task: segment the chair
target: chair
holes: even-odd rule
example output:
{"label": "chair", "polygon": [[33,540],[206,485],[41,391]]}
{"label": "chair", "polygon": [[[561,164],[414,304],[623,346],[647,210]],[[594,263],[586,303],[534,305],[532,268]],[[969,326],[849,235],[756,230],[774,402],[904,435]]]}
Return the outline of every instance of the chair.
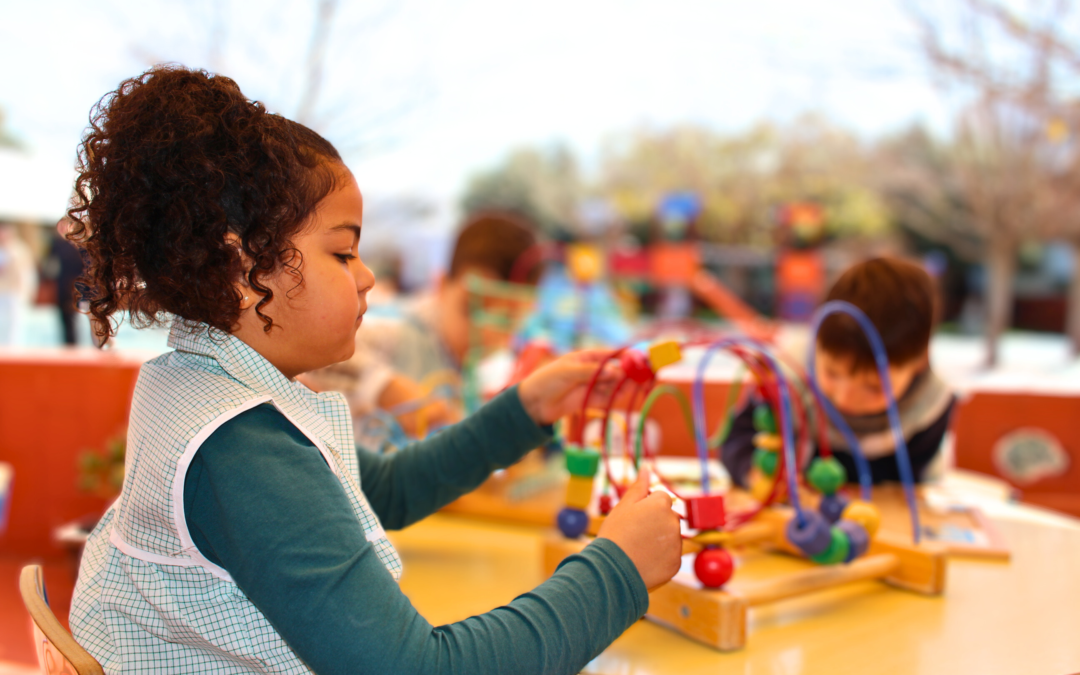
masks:
{"label": "chair", "polygon": [[42,569],[39,565],[28,565],[23,568],[20,575],[20,590],[24,605],[31,616],[39,666],[46,675],[105,675],[102,667],[73,637],[62,625],[49,607],[44,585]]}

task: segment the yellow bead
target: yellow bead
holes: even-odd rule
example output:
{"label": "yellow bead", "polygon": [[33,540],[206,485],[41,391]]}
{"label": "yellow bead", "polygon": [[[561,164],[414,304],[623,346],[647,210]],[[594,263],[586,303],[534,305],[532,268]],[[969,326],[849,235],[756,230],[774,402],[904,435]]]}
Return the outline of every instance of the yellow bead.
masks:
{"label": "yellow bead", "polygon": [[755,469],[751,474],[749,482],[749,486],[750,492],[754,499],[760,502],[764,502],[772,491],[774,481]]}
{"label": "yellow bead", "polygon": [[650,365],[654,373],[666,366],[679,362],[681,359],[681,350],[678,342],[674,341],[666,341],[651,345],[648,354]]}
{"label": "yellow bead", "polygon": [[842,514],[842,519],[853,521],[863,526],[870,538],[872,539],[878,530],[880,525],[880,514],[876,506],[870,503],[859,500],[853,500],[844,510]]}
{"label": "yellow bead", "polygon": [[783,443],[782,439],[779,435],[762,432],[756,434],[753,438],[754,447],[773,452],[779,451],[782,447]]}
{"label": "yellow bead", "polygon": [[604,264],[602,254],[596,246],[585,244],[574,244],[568,246],[566,255],[567,267],[571,277],[576,281],[583,283],[588,283],[596,280],[601,276]]}
{"label": "yellow bead", "polygon": [[571,508],[586,510],[592,499],[594,481],[593,477],[570,476],[567,486],[566,501],[566,505]]}
{"label": "yellow bead", "polygon": [[707,530],[692,537],[693,541],[703,545],[723,545],[729,543],[732,537],[731,533],[717,530]]}

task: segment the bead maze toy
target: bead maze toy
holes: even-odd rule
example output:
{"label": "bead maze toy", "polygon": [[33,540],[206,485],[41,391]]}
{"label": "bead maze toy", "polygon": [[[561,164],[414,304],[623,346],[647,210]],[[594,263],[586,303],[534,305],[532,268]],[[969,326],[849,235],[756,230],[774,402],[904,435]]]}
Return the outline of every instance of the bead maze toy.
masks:
{"label": "bead maze toy", "polygon": [[[601,416],[603,433],[595,447],[587,447],[580,432],[566,448],[566,468],[570,474],[565,505],[556,518],[563,537],[547,541],[544,566],[551,571],[564,557],[584,547],[583,533],[595,534],[599,521],[589,516],[597,473],[605,480],[595,506],[601,518],[612,509],[611,487],[619,498],[629,485],[630,466],[636,471],[648,462],[659,489],[666,489],[683,509],[684,554],[693,554],[693,576],[682,574],[651,593],[649,617],[723,651],[745,646],[749,608],[860,580],[875,579],[909,591],[936,597],[944,592],[946,563],[944,546],[921,541],[913,477],[889,377],[887,357],[876,329],[861,311],[848,303],[829,302],[814,315],[813,335],[827,316],[838,312],[853,318],[867,336],[889,404],[888,413],[913,534],[909,537],[879,530],[880,516],[871,499],[871,476],[856,437],[816,384],[813,350],[805,378],[764,343],[750,337],[727,337],[700,346],[704,348],[689,404],[678,390],[655,386],[658,370],[681,359],[682,345],[672,342],[621,348],[607,358],[618,359],[624,373]],[[755,384],[752,390],[762,402],[753,411],[755,431],[749,500],[711,490],[707,465],[709,452],[722,444],[730,429],[736,388],[731,389],[721,427],[709,438],[705,426],[703,379],[710,357],[721,349],[738,356]],[[700,492],[680,491],[658,471],[641,431],[652,402],[662,395],[682,396],[681,406],[692,433],[701,467]],[[737,566],[732,548],[754,545],[805,558],[817,566],[751,584],[730,584]],[[629,433],[624,433],[623,463],[627,469],[620,480],[611,473],[610,420],[615,398],[626,383],[633,383],[625,419],[646,396],[638,417],[638,433],[632,444]],[[850,499],[842,492],[848,475],[831,453],[826,435],[826,416],[845,438],[858,470],[859,499]],[[814,457],[812,434],[816,429],[818,456]]]}

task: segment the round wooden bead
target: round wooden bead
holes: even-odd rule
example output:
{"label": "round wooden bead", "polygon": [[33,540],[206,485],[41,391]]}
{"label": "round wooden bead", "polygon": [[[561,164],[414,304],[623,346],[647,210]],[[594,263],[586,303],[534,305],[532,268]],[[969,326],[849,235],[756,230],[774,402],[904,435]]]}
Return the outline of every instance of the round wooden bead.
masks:
{"label": "round wooden bead", "polygon": [[843,562],[847,563],[864,555],[867,551],[869,546],[870,538],[867,532],[860,524],[850,520],[841,520],[835,527],[839,529],[847,536],[849,543],[849,549],[848,554]]}
{"label": "round wooden bead", "polygon": [[589,522],[589,517],[583,510],[566,507],[559,512],[557,518],[557,525],[561,532],[568,538],[574,539],[580,536],[587,530]]}
{"label": "round wooden bead", "polygon": [[601,515],[608,515],[612,509],[612,499],[610,495],[606,494],[601,494],[598,500],[598,509]]}
{"label": "round wooden bead", "polygon": [[753,445],[757,448],[774,452],[779,452],[783,447],[783,439],[777,434],[762,432],[754,434],[753,441]]}
{"label": "round wooden bead", "polygon": [[818,491],[826,495],[833,495],[846,481],[846,471],[837,459],[831,458],[816,458],[812,461],[807,474],[807,481]]}
{"label": "round wooden bead", "polygon": [[706,588],[721,588],[731,577],[734,570],[734,565],[732,557],[728,551],[722,548],[707,547],[696,555],[694,561],[694,571],[696,576]]}
{"label": "round wooden bead", "polygon": [[779,462],[779,458],[777,453],[759,448],[755,449],[752,457],[754,466],[766,476],[771,477],[775,476]]}
{"label": "round wooden bead", "polygon": [[759,502],[765,502],[772,490],[774,481],[758,470],[751,471],[749,482],[749,490],[753,498]]}
{"label": "round wooden bead", "polygon": [[788,521],[785,532],[787,538],[790,543],[810,558],[826,551],[830,546],[832,537],[829,523],[816,511],[803,511],[803,524],[799,524],[799,516],[793,517]]}
{"label": "round wooden bead", "polygon": [[847,533],[837,527],[831,527],[829,533],[830,542],[828,546],[825,550],[818,554],[809,556],[812,561],[822,565],[836,564],[845,561],[848,555],[850,548],[850,544]]}
{"label": "round wooden bead", "polygon": [[771,408],[768,405],[762,404],[755,407],[753,414],[753,422],[754,428],[758,431],[773,434],[777,434],[777,425]]}
{"label": "round wooden bead", "polygon": [[834,524],[841,519],[843,513],[848,504],[848,499],[838,494],[824,495],[818,505],[818,509],[821,514],[830,524]]}
{"label": "round wooden bead", "polygon": [[876,506],[870,503],[859,500],[853,500],[844,510],[842,517],[845,520],[849,520],[857,523],[861,525],[867,533],[870,539],[873,539],[880,526],[880,514]]}

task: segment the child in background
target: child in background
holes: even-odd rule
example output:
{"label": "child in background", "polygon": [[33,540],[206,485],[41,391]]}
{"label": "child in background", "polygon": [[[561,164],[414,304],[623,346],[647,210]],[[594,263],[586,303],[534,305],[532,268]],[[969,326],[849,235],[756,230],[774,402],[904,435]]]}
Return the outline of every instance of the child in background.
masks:
{"label": "child in background", "polygon": [[[466,279],[471,274],[494,280],[536,284],[539,265],[526,265],[538,242],[533,227],[526,221],[510,213],[492,211],[474,214],[463,223],[457,235],[447,271],[432,290],[407,303],[400,318],[379,317],[372,320],[371,330],[357,332],[357,350],[350,360],[304,375],[303,382],[317,391],[335,390],[346,394],[355,418],[367,414],[378,408],[388,410],[423,397],[421,383],[430,376],[446,371],[459,373],[467,352],[472,328]],[[431,427],[453,421],[453,410],[436,400],[425,408],[424,415]],[[398,417],[403,429],[410,434],[415,432],[415,413]]]}
{"label": "child in background", "polygon": [[[564,562],[549,580],[505,606],[452,625],[434,627],[416,612],[397,585],[402,565],[383,528],[398,529],[425,517],[549,438],[551,422],[579,406],[600,354],[580,353],[559,359],[500,395],[467,420],[387,457],[353,447],[349,411],[341,393],[316,394],[295,380],[295,376],[351,357],[374,278],[357,256],[364,203],[357,184],[332,145],[314,132],[247,100],[232,79],[165,65],[125,82],[98,104],[81,150],[73,238],[89,251],[90,310],[108,339],[113,314],[124,309],[140,324],[171,320],[171,351],[143,365],[132,400],[123,491],[89,537],[82,559],[69,622],[74,636],[109,672],[576,673],[647,610],[649,589],[667,581],[679,567],[681,547],[677,517],[664,493],[648,494],[646,475],[607,518],[597,540]],[[602,377],[608,390],[617,372]]]}
{"label": "child in background", "polygon": [[[918,265],[897,259],[877,258],[854,266],[845,272],[830,289],[826,301],[844,300],[863,310],[881,335],[889,360],[889,376],[898,404],[904,435],[916,480],[921,482],[927,467],[938,453],[956,399],[951,391],[930,369],[929,346],[935,319],[935,290],[929,275]],[[901,479],[896,462],[894,441],[886,411],[886,398],[870,346],[857,322],[847,315],[834,314],[825,319],[818,334],[815,367],[819,388],[848,422],[867,458],[874,483]],[[754,428],[751,414],[758,401],[752,401],[737,416],[722,449],[722,461],[737,484],[746,488],[752,462]],[[843,437],[830,423],[828,430],[829,445],[847,472],[848,481],[857,481],[856,465]]]}

